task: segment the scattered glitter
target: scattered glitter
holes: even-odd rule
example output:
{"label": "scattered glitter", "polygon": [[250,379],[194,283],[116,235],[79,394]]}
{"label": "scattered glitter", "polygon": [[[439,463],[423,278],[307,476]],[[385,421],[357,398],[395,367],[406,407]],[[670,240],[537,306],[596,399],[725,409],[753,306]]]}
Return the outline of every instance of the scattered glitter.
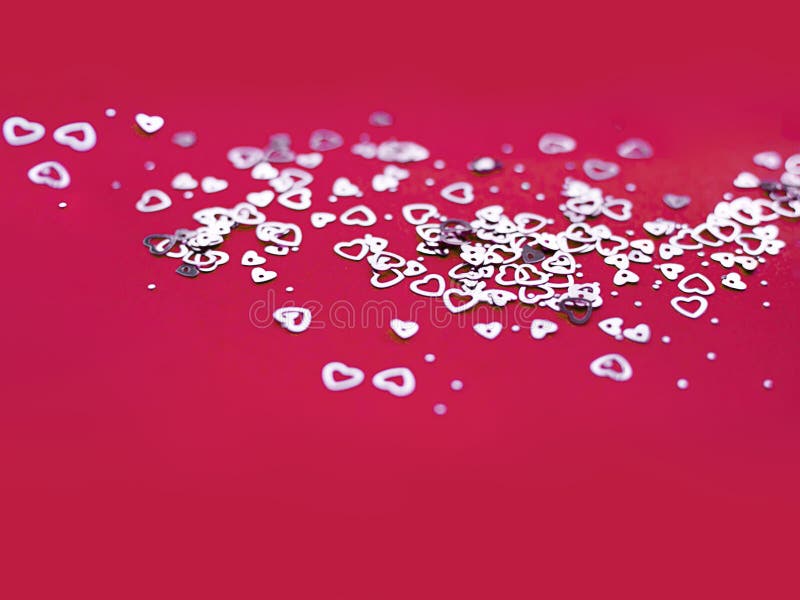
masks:
{"label": "scattered glitter", "polygon": [[438,170],[442,170],[444,169],[446,165],[444,161],[440,159],[438,159],[433,163],[433,167]]}
{"label": "scattered glitter", "polygon": [[632,183],[628,183],[626,184],[625,185],[625,190],[629,192],[633,192],[636,191],[637,187],[636,184]]}
{"label": "scattered glitter", "polygon": [[188,200],[188,199],[192,199],[194,197],[194,193],[191,191],[185,191],[183,195],[184,198]]}
{"label": "scattered glitter", "polygon": [[765,308],[769,308],[771,305],[769,301],[764,301],[762,304],[763,307]]}
{"label": "scattered glitter", "polygon": [[115,109],[113,108],[107,108],[105,111],[105,116],[109,118],[111,118],[115,117],[117,113]]}
{"label": "scattered glitter", "polygon": [[145,161],[144,166],[145,170],[151,171],[155,169],[156,165],[153,161]]}
{"label": "scattered glitter", "polygon": [[514,165],[513,170],[516,173],[520,174],[524,172],[525,170],[525,166],[520,163]]}
{"label": "scattered glitter", "polygon": [[717,317],[713,317],[710,319],[710,323],[716,325],[719,323],[719,319]]}
{"label": "scattered glitter", "polygon": [[335,203],[338,201],[338,197],[334,195],[330,195],[328,199],[330,203]]}
{"label": "scattered glitter", "polygon": [[642,306],[644,304],[640,301],[638,300],[633,302],[634,306],[638,308]]}
{"label": "scattered glitter", "polygon": [[511,328],[512,332],[519,332],[521,328],[520,327],[519,325],[513,325]]}
{"label": "scattered glitter", "polygon": [[688,380],[682,378],[677,381],[677,387],[682,390],[684,390],[688,388],[689,384]]}
{"label": "scattered glitter", "polygon": [[147,289],[151,290],[155,290],[156,288],[156,284],[152,283],[150,283],[149,285],[148,283]]}
{"label": "scattered glitter", "polygon": [[537,201],[544,201],[545,199],[545,194],[541,193],[537,193],[535,197]]}
{"label": "scattered glitter", "polygon": [[696,256],[703,257],[705,256],[705,252],[701,251],[698,251]]}
{"label": "scattered glitter", "polygon": [[768,284],[769,283],[765,280],[763,280],[759,283],[763,286],[767,286]]}
{"label": "scattered glitter", "polygon": [[285,289],[286,292],[289,293],[290,293],[294,291],[294,287],[292,286],[287,286]]}
{"label": "scattered glitter", "polygon": [[773,380],[769,379],[765,379],[763,382],[763,387],[768,390],[773,388],[774,384]]}
{"label": "scattered glitter", "polygon": [[113,189],[117,190],[121,188],[121,183],[118,181],[113,181],[111,184],[112,189]]}
{"label": "scattered glitter", "polygon": [[727,193],[723,194],[723,199],[727,201],[729,201],[733,199],[735,195],[729,192],[725,192]]}
{"label": "scattered glitter", "polygon": [[662,343],[663,343],[667,344],[671,342],[671,338],[668,336],[663,336],[661,339]]}
{"label": "scattered glitter", "polygon": [[489,187],[490,194],[491,193],[496,194],[499,192],[499,187],[495,185]]}
{"label": "scattered glitter", "polygon": [[530,182],[522,182],[520,186],[520,188],[524,191],[528,191],[531,189],[531,185]]}
{"label": "scattered glitter", "polygon": [[707,261],[702,261],[701,264],[702,267],[708,267],[710,263]]}
{"label": "scattered glitter", "polygon": [[565,168],[570,171],[574,170],[575,168],[575,163],[573,162],[569,162],[565,163]]}
{"label": "scattered glitter", "polygon": [[424,182],[426,186],[431,187],[435,185],[435,181],[434,179],[429,177],[430,178],[426,178]]}
{"label": "scattered glitter", "polygon": [[393,217],[391,214],[387,213],[384,215],[384,219],[388,221],[390,221],[394,218]]}
{"label": "scattered glitter", "polygon": [[501,152],[505,154],[511,154],[513,151],[513,147],[512,145],[508,143],[504,143],[501,147]]}
{"label": "scattered glitter", "polygon": [[706,355],[706,357],[707,359],[712,361],[716,359],[717,357],[716,353],[712,352],[708,352]]}
{"label": "scattered glitter", "polygon": [[435,355],[431,353],[429,353],[424,356],[424,360],[429,363],[431,363],[435,361]]}
{"label": "scattered glitter", "polygon": [[451,382],[451,389],[455,391],[459,391],[463,389],[463,382],[460,380],[456,379]]}
{"label": "scattered glitter", "polygon": [[612,290],[610,293],[610,295],[614,297],[618,296],[618,292],[616,290]]}
{"label": "scattered glitter", "polygon": [[58,205],[58,207],[62,209],[67,207],[67,203],[65,202],[60,202]]}
{"label": "scattered glitter", "polygon": [[436,415],[442,416],[446,414],[447,412],[447,406],[442,403],[438,403],[434,405],[433,410]]}
{"label": "scattered glitter", "polygon": [[629,236],[629,237],[633,237],[635,235],[635,231],[630,229],[629,229],[625,231],[625,234]]}

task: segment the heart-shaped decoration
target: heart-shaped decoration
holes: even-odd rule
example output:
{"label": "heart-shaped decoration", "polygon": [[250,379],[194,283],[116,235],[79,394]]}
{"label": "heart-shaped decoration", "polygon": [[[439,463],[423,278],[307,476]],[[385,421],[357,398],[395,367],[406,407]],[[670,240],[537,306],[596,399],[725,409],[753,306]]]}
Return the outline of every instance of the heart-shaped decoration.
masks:
{"label": "heart-shaped decoration", "polygon": [[686,267],[684,265],[677,263],[663,263],[655,267],[660,270],[663,276],[670,281],[674,281],[684,272]]}
{"label": "heart-shaped decoration", "polygon": [[183,172],[178,174],[172,179],[171,186],[173,189],[181,191],[188,190],[192,190],[197,188],[199,184],[188,172]]}
{"label": "heart-shaped decoration", "polygon": [[323,228],[328,224],[332,222],[336,221],[336,215],[332,213],[324,212],[313,212],[310,217],[311,225],[316,228]]}
{"label": "heart-shaped decoration", "polygon": [[651,337],[651,331],[648,325],[641,323],[632,328],[627,328],[622,331],[623,338],[639,343],[648,343]]}
{"label": "heart-shaped decoration", "polygon": [[[3,136],[8,144],[14,146],[20,146],[34,143],[40,140],[45,134],[45,127],[40,123],[29,121],[21,116],[12,116],[5,120],[2,127]],[[17,134],[16,129],[20,129],[25,133]]]}
{"label": "heart-shaped decoration", "polygon": [[443,199],[459,204],[468,204],[474,201],[475,198],[472,184],[463,181],[453,183],[442,189],[440,193]]}
{"label": "heart-shaped decoration", "polygon": [[298,211],[306,210],[311,207],[312,204],[311,199],[312,193],[310,189],[302,186],[301,188],[291,189],[280,194],[277,199],[278,203],[287,208]]}
{"label": "heart-shaped decoration", "polygon": [[564,134],[556,133],[546,133],[539,138],[538,146],[539,150],[545,154],[552,155],[571,152],[575,150],[577,145],[575,140],[571,137]]}
{"label": "heart-shaped decoration", "polygon": [[[264,152],[261,148],[250,146],[238,146],[230,149],[227,154],[227,158],[233,167],[241,170],[250,169],[258,165],[264,158]],[[278,175],[276,170],[275,175]]]}
{"label": "heart-shaped decoration", "polygon": [[[685,293],[690,294],[699,294],[705,296],[712,294],[715,290],[715,287],[711,281],[704,275],[700,273],[692,273],[683,278],[678,284],[678,288]],[[695,281],[699,282],[699,285],[695,283]]]}
{"label": "heart-shaped decoration", "polygon": [[593,302],[589,299],[581,296],[577,297],[564,295],[558,298],[557,306],[557,310],[567,315],[569,322],[575,325],[584,325],[589,321],[593,311]]}
{"label": "heart-shaped decoration", "polygon": [[735,263],[736,255],[732,253],[724,252],[718,252],[710,255],[711,260],[715,261],[725,268],[729,268],[733,267]]}
{"label": "heart-shaped decoration", "polygon": [[135,121],[141,130],[148,134],[152,134],[160,130],[165,125],[165,121],[162,117],[155,115],[148,115],[145,113],[139,113],[135,115]]}
{"label": "heart-shaped decoration", "polygon": [[594,158],[590,158],[583,162],[583,170],[587,177],[595,181],[602,181],[610,179],[619,174],[621,168],[617,164],[612,162]]}
{"label": "heart-shaped decoration", "polygon": [[268,162],[261,162],[252,167],[251,173],[251,177],[256,180],[271,180],[279,176],[279,171],[274,166]]}
{"label": "heart-shaped decoration", "polygon": [[[428,274],[420,279],[412,282],[409,288],[412,292],[425,297],[439,297],[443,295],[446,287],[446,283],[443,277],[438,274]],[[430,282],[435,282],[435,287],[431,289]]]}
{"label": "heart-shaped decoration", "polygon": [[200,272],[198,268],[194,265],[188,264],[182,264],[176,269],[176,273],[184,277],[190,278],[194,278],[198,276]]}
{"label": "heart-shaped decoration", "polygon": [[[370,282],[373,287],[380,289],[388,288],[398,284],[406,278],[401,271],[396,268],[391,268],[379,271],[374,271],[371,277]],[[387,273],[392,275],[394,277],[388,278],[384,277]]]}
{"label": "heart-shaped decoration", "polygon": [[[708,300],[702,296],[693,295],[695,296],[677,296],[671,299],[670,304],[680,314],[689,318],[695,319],[704,314],[708,306]],[[689,310],[686,305],[687,305],[696,302],[697,306],[694,311]]]}
{"label": "heart-shaped decoration", "polygon": [[152,234],[147,236],[143,239],[143,243],[148,249],[151,254],[160,256],[161,255],[166,255],[174,247],[177,242],[177,238],[175,236],[167,234]]}
{"label": "heart-shaped decoration", "polygon": [[491,340],[495,339],[501,332],[503,328],[502,323],[495,321],[494,322],[484,323],[477,323],[473,325],[473,328],[476,333],[486,339]]}
{"label": "heart-shaped decoration", "polygon": [[[361,384],[364,379],[364,375],[363,371],[355,367],[350,367],[343,363],[334,361],[327,364],[323,367],[321,373],[322,381],[326,388],[331,391],[341,391],[353,388]],[[342,379],[336,379],[337,375],[343,377]]]}
{"label": "heart-shaped decoration", "polygon": [[615,274],[613,279],[613,283],[618,286],[621,286],[627,284],[635,284],[640,280],[639,276],[635,273],[629,270],[625,269],[619,269]]}
{"label": "heart-shaped decoration", "polygon": [[632,203],[626,199],[607,197],[602,206],[601,211],[603,215],[616,221],[626,221],[630,219],[632,215]]}
{"label": "heart-shaped decoration", "polygon": [[312,153],[304,154],[298,154],[295,158],[295,162],[301,167],[310,169],[314,169],[322,163],[323,159],[323,154],[316,152]]}
{"label": "heart-shaped decoration", "polygon": [[155,189],[151,189],[144,192],[141,197],[137,202],[135,206],[138,211],[146,213],[161,211],[171,206],[172,202],[170,197],[163,191]]}
{"label": "heart-shaped decoration", "polygon": [[263,208],[269,205],[273,200],[275,196],[274,192],[271,190],[263,190],[259,192],[251,192],[246,195],[247,202],[259,208]]}
{"label": "heart-shaped decoration", "polygon": [[275,279],[277,276],[277,272],[267,270],[261,267],[256,267],[251,270],[251,277],[253,282],[257,284],[268,282]]}
{"label": "heart-shaped decoration", "polygon": [[395,165],[387,165],[384,169],[384,174],[394,178],[399,181],[400,181],[410,178],[410,171],[406,169],[399,167]]}
{"label": "heart-shaped decoration", "polygon": [[302,231],[299,226],[293,223],[286,223],[275,221],[263,223],[256,228],[256,235],[260,241],[270,243],[270,242],[280,246],[297,247],[301,244],[302,238]]}
{"label": "heart-shaped decoration", "polygon": [[364,205],[357,205],[350,208],[340,215],[339,219],[342,224],[347,225],[354,225],[367,227],[374,225],[377,221],[377,217],[371,209]]}
{"label": "heart-shaped decoration", "polygon": [[691,197],[687,195],[679,195],[668,193],[663,195],[663,200],[664,204],[673,209],[677,210],[683,208],[687,206],[691,203]]}
{"label": "heart-shaped decoration", "polygon": [[623,319],[619,317],[610,317],[599,322],[598,325],[603,332],[615,338],[622,334]]}
{"label": "heart-shaped decoration", "polygon": [[404,268],[403,273],[406,277],[415,277],[424,273],[427,272],[427,268],[420,262],[416,260],[410,260],[406,262],[405,270]]}
{"label": "heart-shaped decoration", "polygon": [[97,138],[96,133],[92,125],[87,122],[76,122],[61,126],[54,131],[53,136],[54,140],[58,143],[67,146],[76,151],[85,152],[91,150],[96,144]]}
{"label": "heart-shaped decoration", "polygon": [[613,254],[615,255],[607,256],[604,260],[604,262],[609,265],[613,266],[620,270],[627,269],[630,265],[630,260],[627,255],[623,254]]}
{"label": "heart-shaped decoration", "polygon": [[69,186],[71,179],[65,167],[56,161],[46,161],[33,166],[28,172],[28,176],[29,180],[36,184],[45,185],[54,189],[63,189]]}
{"label": "heart-shaped decoration", "polygon": [[765,151],[756,154],[753,158],[754,164],[771,170],[780,170],[782,163],[782,158],[777,152],[771,151]]}
{"label": "heart-shaped decoration", "polygon": [[172,143],[180,147],[185,148],[189,148],[195,145],[197,141],[197,136],[195,132],[189,131],[184,131],[182,132],[177,132],[173,135],[171,139]]}
{"label": "heart-shaped decoration", "polygon": [[[476,305],[479,300],[478,296],[472,293],[466,293],[456,288],[452,288],[445,291],[442,296],[442,299],[445,306],[451,313],[455,314],[467,311]],[[458,300],[463,300],[464,298],[468,299],[458,304],[454,303]]]}
{"label": "heart-shaped decoration", "polygon": [[[414,392],[416,383],[414,375],[408,368],[402,367],[395,367],[378,372],[373,376],[372,381],[374,387],[380,390],[389,392],[391,394],[398,397],[404,397],[409,395]],[[400,384],[392,380],[400,377]]]}
{"label": "heart-shaped decoration", "polygon": [[405,321],[398,319],[392,319],[390,322],[390,327],[395,334],[402,339],[408,339],[414,335],[419,331],[419,324],[413,321]]}
{"label": "heart-shaped decoration", "polygon": [[401,210],[404,219],[409,223],[415,226],[427,224],[430,219],[434,219],[439,217],[438,209],[434,205],[425,203],[414,203],[403,206]]}
{"label": "heart-shaped decoration", "polygon": [[374,159],[377,155],[377,144],[367,141],[355,143],[351,148],[351,153],[366,159]]}
{"label": "heart-shaped decoration", "polygon": [[673,222],[662,219],[657,219],[653,221],[644,222],[643,227],[646,232],[655,237],[659,237],[672,234],[675,228],[675,223]]}
{"label": "heart-shaped decoration", "polygon": [[313,150],[320,152],[324,152],[338,148],[344,144],[342,136],[338,133],[334,131],[325,129],[320,129],[312,132],[309,139],[309,147]]}
{"label": "heart-shaped decoration", "polygon": [[264,249],[265,252],[271,255],[278,256],[286,256],[289,252],[289,248],[284,246],[265,246]]}
{"label": "heart-shaped decoration", "polygon": [[630,247],[634,249],[638,250],[646,254],[651,255],[655,252],[655,245],[653,241],[648,239],[638,239],[630,242]]}
{"label": "heart-shaped decoration", "polygon": [[521,258],[525,264],[535,264],[543,261],[546,257],[545,253],[541,250],[528,245],[527,245],[522,248]]}
{"label": "heart-shaped decoration", "polygon": [[627,381],[633,376],[633,371],[629,362],[622,356],[615,353],[611,353],[599,357],[590,363],[590,371],[596,376],[609,378],[614,381],[619,382]]}
{"label": "heart-shaped decoration", "polygon": [[730,289],[738,291],[742,291],[746,289],[747,285],[742,279],[739,273],[731,272],[722,277],[721,281],[722,285]]}
{"label": "heart-shaped decoration", "polygon": [[756,269],[758,265],[758,261],[754,258],[750,256],[737,256],[734,261],[744,269],[748,271],[752,271]]}
{"label": "heart-shaped decoration", "polygon": [[430,154],[428,150],[415,142],[405,141],[390,140],[381,143],[378,147],[376,155],[378,159],[384,162],[406,163],[423,161],[429,158]]}
{"label": "heart-shaped decoration", "polygon": [[301,333],[308,329],[311,323],[312,315],[309,309],[302,307],[291,306],[277,309],[273,314],[274,320],[280,324],[283,328],[292,333]]}
{"label": "heart-shaped decoration", "polygon": [[245,266],[256,266],[264,264],[266,262],[266,258],[259,255],[256,251],[252,250],[247,250],[243,255],[241,260],[241,264]]}
{"label": "heart-shaped decoration", "polygon": [[659,255],[662,260],[666,260],[668,261],[677,256],[684,255],[684,250],[680,247],[670,243],[663,243],[659,245]]}
{"label": "heart-shaped decoration", "polygon": [[363,195],[362,191],[346,177],[339,177],[334,182],[332,189],[333,196],[341,197],[359,197]]}
{"label": "heart-shaped decoration", "polygon": [[370,125],[378,127],[387,127],[393,125],[393,119],[392,115],[386,112],[382,111],[377,111],[372,113],[371,113],[368,120]]}
{"label": "heart-shaped decoration", "polygon": [[733,183],[734,186],[741,189],[753,189],[759,187],[760,183],[759,178],[755,175],[749,172],[741,172],[735,179]]}
{"label": "heart-shaped decoration", "polygon": [[[334,245],[333,249],[336,254],[345,259],[355,261],[360,261],[366,256],[370,249],[367,243],[362,239],[357,239],[347,242],[340,242]],[[356,253],[348,252],[348,249],[358,248]]]}
{"label": "heart-shaped decoration", "polygon": [[558,329],[557,323],[546,319],[535,319],[531,322],[530,329],[530,334],[533,339],[539,340],[543,339],[548,335],[555,333]]}
{"label": "heart-shaped decoration", "polygon": [[650,144],[644,140],[637,138],[632,138],[620,143],[617,147],[617,153],[620,157],[628,159],[648,159],[652,157],[654,153]]}
{"label": "heart-shaped decoration", "polygon": [[228,186],[228,182],[226,180],[220,179],[211,176],[207,176],[202,178],[201,183],[201,187],[202,191],[208,194],[215,193],[225,190]]}
{"label": "heart-shaped decoration", "polygon": [[378,192],[393,191],[391,192],[397,191],[399,183],[397,179],[384,173],[380,173],[375,175],[372,180],[372,187],[374,191]]}
{"label": "heart-shaped decoration", "polygon": [[644,264],[652,262],[652,258],[643,252],[637,249],[633,249],[628,253],[628,257],[630,261],[635,263]]}

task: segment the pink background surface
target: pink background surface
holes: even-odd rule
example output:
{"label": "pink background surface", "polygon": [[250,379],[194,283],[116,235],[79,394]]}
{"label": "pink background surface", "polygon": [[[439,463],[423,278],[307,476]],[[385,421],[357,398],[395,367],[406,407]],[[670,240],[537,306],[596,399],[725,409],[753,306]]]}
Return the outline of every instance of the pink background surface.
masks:
{"label": "pink background surface", "polygon": [[[668,306],[673,285],[651,290],[657,272],[641,267],[642,283],[609,298],[597,318],[617,315],[652,325],[650,344],[616,343],[595,326],[569,327],[541,343],[509,330],[490,343],[467,328],[423,328],[411,341],[399,343],[383,328],[311,330],[299,336],[250,324],[248,309],[272,287],[281,301],[392,300],[401,308],[418,299],[403,285],[382,292],[370,288],[366,268],[333,256],[331,245],[364,232],[336,224],[314,231],[304,215],[271,205],[267,214],[305,224],[302,251],[270,262],[280,275],[274,283],[255,287],[238,260],[244,250],[260,247],[252,232],[237,232],[224,244],[232,263],[190,282],[173,274],[177,263],[148,256],[140,241],[148,233],[188,226],[193,210],[213,204],[232,205],[263,185],[230,168],[224,154],[233,145],[266,143],[269,133],[288,131],[301,151],[311,130],[324,126],[342,132],[349,147],[361,133],[419,141],[449,165],[444,173],[419,164],[396,195],[367,193],[366,204],[396,217],[372,229],[409,257],[417,241],[400,216],[400,205],[431,199],[456,218],[501,199],[510,211],[538,210],[554,216],[565,159],[540,155],[535,142],[544,131],[563,131],[577,138],[580,149],[568,159],[613,158],[615,145],[631,135],[648,139],[657,151],[652,161],[621,161],[623,174],[601,187],[635,202],[634,224],[671,213],[659,200],[664,192],[688,193],[694,201],[682,214],[692,223],[703,219],[741,169],[751,169],[754,152],[773,148],[785,156],[800,149],[796,47],[788,28],[798,11],[789,3],[739,9],[694,5],[445,8],[424,3],[296,6],[242,5],[213,9],[152,3],[123,9],[95,3],[88,6],[11,7],[1,44],[2,119],[16,113],[54,128],[69,121],[90,120],[98,130],[98,147],[83,156],[47,139],[21,149],[0,144],[0,179],[4,186],[3,376],[0,382],[1,595],[10,598],[272,597],[277,598],[796,597],[800,437],[795,372],[800,249],[797,223],[780,222],[787,249],[758,269],[744,295],[718,290],[707,313],[721,324],[683,319]],[[422,184],[427,175],[447,182],[468,177],[461,165],[508,142],[528,172],[476,178],[477,201],[468,207],[448,206]],[[365,385],[337,395],[323,389],[318,372],[331,359],[357,365],[369,375],[388,366],[409,366],[417,376],[416,394],[400,400]],[[133,206],[144,188],[164,187],[179,170],[229,179],[226,192],[182,200],[160,214],[139,214]],[[380,167],[341,150],[328,154],[315,175],[315,210],[341,211],[355,201],[326,202],[324,192],[338,174],[364,186]],[[634,379],[620,385],[590,375],[588,362],[612,350],[622,352],[634,366]],[[60,193],[30,184],[24,173],[36,162],[63,160],[74,181]],[[164,115],[166,128],[147,140],[135,133],[132,118],[139,111]],[[369,127],[366,116],[378,108],[393,113],[397,125],[383,131]],[[169,143],[173,131],[196,130],[199,143],[187,151]],[[610,269],[586,258],[584,272],[610,289]],[[524,179],[549,198],[540,204],[518,189]],[[432,414],[436,401],[450,408],[445,418]],[[448,388],[454,377],[466,383],[461,393]],[[686,392],[674,387],[679,376],[691,381]],[[119,111],[115,120],[102,116],[107,105]]]}

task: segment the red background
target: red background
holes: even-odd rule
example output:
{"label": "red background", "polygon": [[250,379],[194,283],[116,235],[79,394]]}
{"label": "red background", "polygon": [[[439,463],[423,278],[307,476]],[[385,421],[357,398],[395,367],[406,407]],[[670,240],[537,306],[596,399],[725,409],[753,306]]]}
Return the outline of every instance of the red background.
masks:
{"label": "red background", "polygon": [[[189,225],[192,210],[209,204],[231,205],[259,186],[229,167],[224,154],[233,145],[264,143],[271,132],[288,131],[301,151],[312,128],[330,127],[353,143],[361,132],[417,140],[450,165],[445,175],[420,165],[395,196],[369,194],[366,203],[397,218],[376,225],[405,254],[414,247],[413,235],[398,217],[402,203],[426,200],[425,175],[452,181],[467,176],[460,165],[509,141],[528,172],[480,179],[475,205],[447,208],[456,218],[495,201],[487,186],[497,183],[510,210],[532,206],[518,182],[528,180],[549,199],[533,207],[554,214],[564,159],[543,157],[534,148],[542,131],[564,131],[579,139],[576,161],[592,155],[612,159],[615,144],[629,136],[644,136],[657,150],[653,161],[622,161],[622,175],[602,187],[622,197],[625,181],[637,183],[635,223],[666,213],[659,199],[665,191],[692,195],[686,219],[700,221],[743,168],[757,150],[774,149],[785,155],[800,150],[795,6],[785,2],[738,7],[694,3],[447,6],[413,1],[399,4],[236,4],[204,8],[196,3],[70,4],[5,7],[0,48],[2,118],[16,113],[54,128],[69,121],[90,120],[98,130],[99,146],[82,156],[47,139],[23,148],[0,147],[5,246],[0,471],[2,525],[0,593],[6,598],[264,598],[372,598],[689,597],[796,598],[800,443],[795,372],[799,248],[796,224],[780,223],[787,250],[757,270],[745,295],[717,292],[710,309],[721,325],[687,321],[669,309],[670,286],[653,293],[650,269],[639,286],[607,300],[602,314],[650,323],[655,337],[648,345],[618,344],[593,327],[568,327],[542,343],[508,330],[489,343],[467,329],[425,327],[407,344],[391,340],[384,328],[314,330],[298,336],[250,325],[248,307],[267,296],[237,263],[242,250],[259,247],[251,233],[236,233],[224,246],[233,259],[216,273],[191,281],[173,275],[176,263],[150,257],[139,241],[147,233]],[[270,262],[280,274],[273,286],[281,300],[393,299],[402,307],[417,299],[406,290],[374,291],[363,270],[332,255],[331,244],[362,232],[333,225],[308,234],[300,253]],[[331,359],[357,365],[368,373],[402,364],[417,373],[417,393],[400,400],[365,385],[334,396],[322,388],[318,370]],[[232,187],[212,198],[177,199],[169,211],[144,216],[132,208],[142,189],[165,186],[179,170],[228,178]],[[341,152],[327,155],[314,189],[345,173],[364,187],[379,166]],[[587,370],[590,359],[612,350],[626,354],[636,374],[626,385],[595,378]],[[32,164],[62,159],[74,184],[61,193],[30,184],[24,174]],[[168,125],[148,140],[134,134],[131,117],[140,111],[164,115]],[[397,125],[386,131],[368,127],[367,115],[378,108],[392,112]],[[168,142],[173,131],[197,130],[198,146],[184,151]],[[431,412],[440,400],[450,407],[445,418]],[[453,378],[465,380],[463,392],[448,389]],[[675,389],[678,377],[690,379],[689,391]],[[306,220],[277,206],[271,214]],[[107,105],[118,108],[116,120],[102,116]]]}

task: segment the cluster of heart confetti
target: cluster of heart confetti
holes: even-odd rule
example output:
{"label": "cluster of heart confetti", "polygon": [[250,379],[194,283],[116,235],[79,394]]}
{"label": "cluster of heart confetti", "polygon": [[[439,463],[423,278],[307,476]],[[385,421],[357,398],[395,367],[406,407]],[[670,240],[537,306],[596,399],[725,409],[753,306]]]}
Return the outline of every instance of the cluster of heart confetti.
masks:
{"label": "cluster of heart confetti", "polygon": [[[753,164],[774,171],[784,170],[778,179],[766,181],[745,170],[735,177],[733,187],[757,193],[738,197],[728,193],[698,225],[662,218],[644,222],[642,237],[629,228],[622,235],[611,227],[631,219],[635,206],[630,200],[609,195],[595,184],[620,175],[620,163],[589,157],[581,165],[588,182],[572,176],[564,180],[558,209],[568,224],[559,228],[554,219],[529,210],[508,215],[501,203],[477,209],[471,221],[449,218],[432,197],[402,206],[402,216],[419,237],[414,257],[389,250],[389,240],[369,233],[335,243],[332,250],[343,259],[363,263],[371,285],[382,290],[407,282],[410,292],[428,298],[438,298],[451,313],[464,313],[481,304],[499,308],[515,302],[553,311],[575,325],[586,325],[604,304],[599,275],[585,281],[581,256],[594,253],[613,271],[612,289],[639,284],[642,269],[653,269],[678,288],[669,305],[682,316],[695,319],[707,313],[710,298],[718,288],[741,293],[748,288],[747,276],[785,247],[776,221],[800,219],[800,153],[785,160],[774,151],[755,154]],[[307,153],[296,152],[288,133],[272,134],[266,147],[236,146],[226,153],[233,169],[248,170],[254,182],[267,182],[231,207],[208,207],[194,212],[195,228],[148,235],[143,242],[151,254],[181,261],[176,273],[188,278],[211,272],[230,261],[230,256],[219,248],[234,230],[253,229],[266,254],[280,256],[299,249],[304,234],[300,223],[266,218],[272,203],[302,214],[314,206],[311,171],[322,165],[325,153],[342,147],[345,139],[335,131],[320,128],[310,134]],[[430,159],[430,151],[416,142],[391,139],[377,143],[364,136],[349,148],[353,156],[387,163],[365,184],[358,185],[347,176],[337,175],[326,200],[365,198],[365,188],[379,194],[395,192],[413,175],[407,166]],[[343,225],[370,228],[379,218],[366,202],[336,213],[320,210],[308,212],[311,227],[321,229],[336,221]],[[34,143],[45,137],[45,125],[15,115],[3,121],[3,138],[13,147]],[[92,149],[98,140],[94,127],[85,121],[63,125],[54,130],[52,139],[81,153]],[[171,179],[171,189],[191,199],[196,190],[212,195],[228,188],[227,180],[209,175],[197,177],[184,170]],[[609,316],[596,323],[602,331],[616,339],[648,344],[652,335],[647,323],[625,324],[623,317]],[[70,175],[62,164],[47,160],[29,169],[29,180],[58,190],[70,186]],[[363,382],[364,372],[334,361],[323,368],[323,383],[331,390],[349,389]],[[402,366],[375,375],[373,385],[400,397],[414,391],[414,375]],[[591,362],[590,372],[617,381],[629,380],[634,370],[621,354],[608,354]],[[447,204],[468,205],[477,199],[472,181],[441,182],[437,197]],[[311,311],[295,306],[276,309],[272,318],[290,333],[303,333],[311,323]],[[266,257],[253,248],[240,257],[253,282],[260,285],[278,278],[278,272],[265,269]],[[719,264],[728,271],[716,281],[673,260],[692,251]],[[134,208],[143,213],[158,213],[173,205],[169,192],[150,188],[140,194]],[[545,133],[537,142],[541,154],[569,154],[577,149],[576,139],[560,133]],[[616,146],[617,155],[624,160],[651,159],[654,149],[644,140],[632,137]],[[466,167],[475,177],[504,169],[503,163],[490,155],[473,159]],[[144,136],[156,135],[166,124],[161,116],[138,113],[133,121]],[[530,337],[539,341],[559,331],[557,321],[538,317],[530,323]],[[419,331],[419,323],[394,318],[389,326],[399,339],[409,339]],[[497,339],[504,327],[499,321],[475,323],[472,329],[484,339]],[[669,193],[663,196],[664,204],[677,212],[691,203],[689,195]],[[176,132],[171,141],[186,149],[197,142],[194,132]],[[389,113],[375,112],[368,121],[375,127],[389,127],[394,121]],[[442,171],[446,164],[440,159],[433,161],[433,168]],[[430,189],[439,183],[429,176],[424,183]],[[524,173],[524,167],[518,163],[513,172]],[[658,278],[652,287],[659,289],[664,283]],[[520,189],[528,191],[531,184],[523,182]]]}

